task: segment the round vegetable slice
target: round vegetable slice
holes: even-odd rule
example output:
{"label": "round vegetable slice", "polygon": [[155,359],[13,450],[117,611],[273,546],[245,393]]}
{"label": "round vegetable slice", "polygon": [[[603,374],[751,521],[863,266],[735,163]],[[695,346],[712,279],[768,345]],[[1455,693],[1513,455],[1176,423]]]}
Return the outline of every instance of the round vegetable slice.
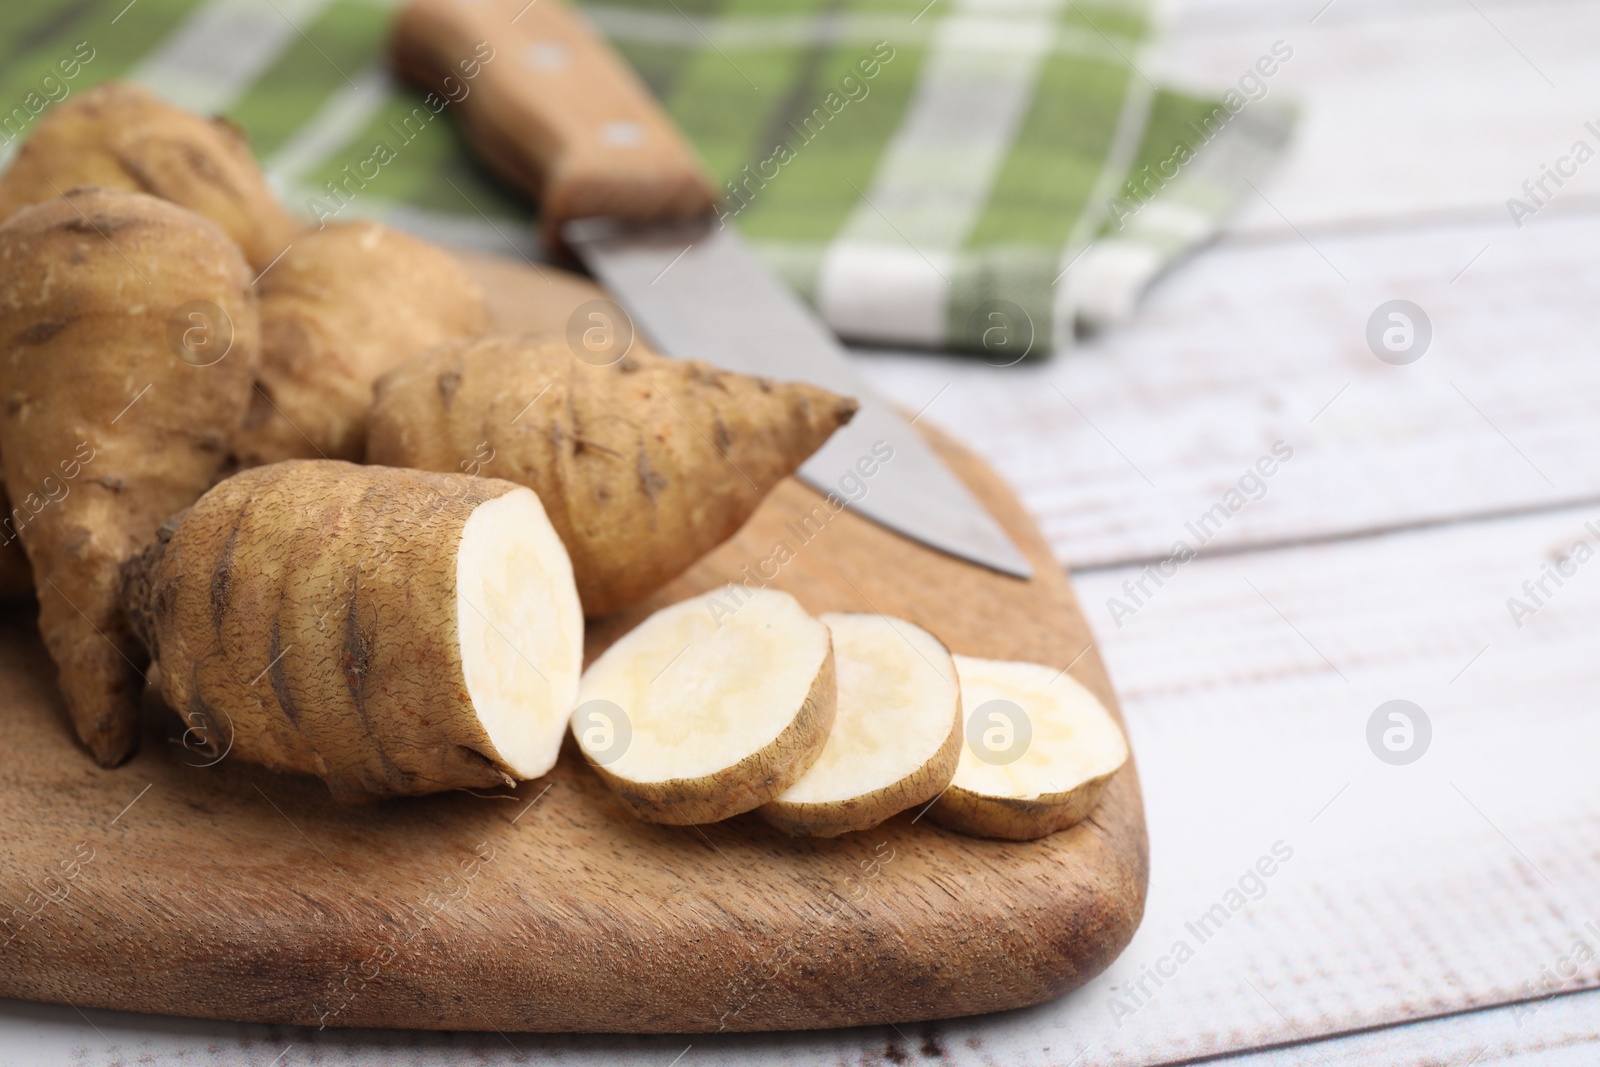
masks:
{"label": "round vegetable slice", "polygon": [[716,821],[758,807],[788,788],[817,759],[836,713],[834,659],[828,629],[784,592],[728,587],[659,610],[609,648],[584,673],[572,729],[587,760],[634,814],[648,821],[681,825]]}
{"label": "round vegetable slice", "polygon": [[961,746],[961,698],[954,661],[947,648],[931,633],[903,620],[871,614],[827,614],[820,618],[831,630],[837,675],[838,705],[834,724],[820,757],[794,785],[759,810],[764,818],[792,834],[829,837],[874,826],[893,815],[938,796],[955,774]]}
{"label": "round vegetable slice", "polygon": [[929,818],[947,828],[975,836],[1030,840],[1070,827],[1088,816],[1108,781],[1127,760],[1130,750],[1115,719],[1090,691],[1065,672],[1039,664],[981,659],[956,655],[955,659],[966,720],[959,764],[951,784],[930,810]]}

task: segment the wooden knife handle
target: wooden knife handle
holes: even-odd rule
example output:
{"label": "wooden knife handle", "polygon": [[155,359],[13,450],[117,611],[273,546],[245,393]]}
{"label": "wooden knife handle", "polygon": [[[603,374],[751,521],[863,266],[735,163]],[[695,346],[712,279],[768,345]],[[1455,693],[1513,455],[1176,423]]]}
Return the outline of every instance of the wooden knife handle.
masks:
{"label": "wooden knife handle", "polygon": [[572,219],[602,216],[643,223],[702,216],[714,212],[717,199],[694,153],[636,75],[597,33],[561,0],[410,0],[397,17],[390,46],[393,64],[403,78],[439,94],[429,100],[457,119],[478,155],[503,179],[539,198],[546,241],[558,246],[560,225]]}

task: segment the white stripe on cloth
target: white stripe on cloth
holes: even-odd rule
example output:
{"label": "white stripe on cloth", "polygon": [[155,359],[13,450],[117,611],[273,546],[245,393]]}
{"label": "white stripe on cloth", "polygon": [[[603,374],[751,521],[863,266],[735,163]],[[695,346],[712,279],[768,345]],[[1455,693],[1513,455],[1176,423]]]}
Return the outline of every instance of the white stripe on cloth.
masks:
{"label": "white stripe on cloth", "polygon": [[173,103],[202,114],[216,114],[230,107],[300,35],[303,26],[314,18],[330,0],[274,0],[270,5],[254,0],[211,0],[199,8],[129,73],[128,79],[147,88]]}
{"label": "white stripe on cloth", "polygon": [[[825,321],[842,336],[861,341],[936,345],[945,341],[950,269],[955,256],[989,199],[992,183],[1031,101],[1038,72],[1052,40],[1055,17],[1065,0],[1037,0],[1024,4],[968,0],[940,22],[903,120],[881,156],[872,182],[824,256],[817,288],[817,305]],[[1027,16],[1002,19],[986,17],[997,8]],[[1030,51],[1018,53],[1017,41],[1034,42]]]}

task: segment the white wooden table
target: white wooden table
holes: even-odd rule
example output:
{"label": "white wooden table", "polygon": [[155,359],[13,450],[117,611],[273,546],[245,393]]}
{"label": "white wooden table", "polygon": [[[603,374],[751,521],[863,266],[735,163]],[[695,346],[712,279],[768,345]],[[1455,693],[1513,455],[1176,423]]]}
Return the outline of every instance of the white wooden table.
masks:
{"label": "white wooden table", "polygon": [[[13,1063],[337,1063],[838,1063],[1157,1064],[1214,1057],[1232,1064],[1594,1064],[1599,1058],[1600,962],[1600,653],[1600,566],[1574,545],[1600,549],[1600,400],[1595,261],[1600,258],[1600,160],[1588,163],[1519,229],[1505,203],[1581,138],[1600,148],[1584,121],[1600,118],[1600,3],[1595,0],[1190,0],[1152,74],[1210,90],[1230,82],[1280,38],[1295,49],[1270,91],[1299,99],[1304,117],[1291,157],[1219,243],[1165,277],[1133,323],[1049,363],[996,370],[963,358],[871,353],[861,364],[887,395],[964,438],[1018,488],[1069,567],[1123,698],[1146,789],[1153,857],[1148,915],[1134,943],[1109,973],[1059,1003],[1006,1016],[928,1027],[709,1039],[338,1033],[147,1018],[0,1002],[0,1048]],[[1143,575],[1279,441],[1293,452],[1160,588]],[[1401,367],[1377,360],[1365,336],[1374,308],[1399,297],[1422,307],[1434,334],[1421,359]],[[1368,721],[1381,703],[1412,700],[1432,723],[1426,754],[1406,766],[1382,762],[1368,745]],[[1274,846],[1293,853],[1268,879],[1247,874]],[[1203,941],[1190,925],[1223,905]]]}

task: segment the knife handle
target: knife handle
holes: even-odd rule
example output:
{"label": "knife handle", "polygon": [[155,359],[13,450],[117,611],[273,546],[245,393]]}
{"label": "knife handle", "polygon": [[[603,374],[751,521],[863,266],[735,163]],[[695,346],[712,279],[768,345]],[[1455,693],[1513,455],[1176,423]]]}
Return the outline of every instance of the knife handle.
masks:
{"label": "knife handle", "polygon": [[557,246],[562,223],[591,216],[650,222],[705,216],[715,211],[717,199],[694,153],[631,69],[581,17],[560,0],[410,0],[397,17],[390,44],[391,61],[401,77],[439,95],[429,105],[453,113],[479,157],[501,178],[539,199],[545,241]]}

